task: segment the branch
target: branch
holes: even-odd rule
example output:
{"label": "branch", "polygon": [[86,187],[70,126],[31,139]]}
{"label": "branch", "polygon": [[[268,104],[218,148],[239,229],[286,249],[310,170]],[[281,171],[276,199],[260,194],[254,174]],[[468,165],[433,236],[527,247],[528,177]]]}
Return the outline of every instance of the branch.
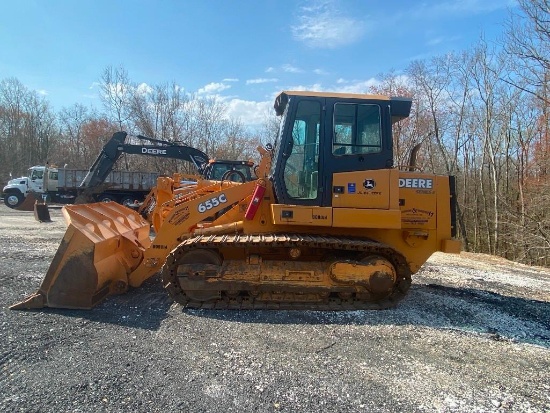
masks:
{"label": "branch", "polygon": [[550,104],[550,100],[533,91],[530,90],[516,84],[501,77],[498,79],[520,90],[528,93],[532,95],[541,100],[547,104]]}

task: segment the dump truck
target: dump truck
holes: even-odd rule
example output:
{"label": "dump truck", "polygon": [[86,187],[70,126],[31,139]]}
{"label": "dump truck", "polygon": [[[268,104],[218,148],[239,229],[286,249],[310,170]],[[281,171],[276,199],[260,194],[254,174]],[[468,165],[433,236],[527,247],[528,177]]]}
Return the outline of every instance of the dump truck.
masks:
{"label": "dump truck", "polygon": [[392,125],[409,116],[412,100],[407,98],[376,95],[297,91],[282,91],[276,99],[273,107],[282,120],[278,137],[272,146],[258,148],[262,159],[256,169],[257,179],[248,182],[220,181],[201,181],[193,188],[181,188],[167,180],[163,189],[167,195],[155,206],[159,217],[153,238],[150,224],[136,212],[113,202],[66,206],[63,210],[68,229],[38,291],[11,308],[24,309],[48,307],[88,309],[112,294],[120,294],[160,273],[164,288],[175,301],[188,308],[243,309],[313,309],[326,310],[381,309],[394,306],[405,296],[411,284],[412,276],[434,252],[459,253],[461,245],[456,236],[455,214],[456,198],[454,177],[422,172],[410,165],[403,169],[393,164]]}
{"label": "dump truck", "polygon": [[[51,167],[43,166],[34,166],[28,169],[28,176],[10,180],[3,189],[5,205],[11,208],[18,208],[29,194],[33,194],[39,197],[46,196],[50,202],[65,204],[74,203],[79,193],[79,189],[82,182],[89,170],[85,169],[79,169]],[[143,199],[156,184],[159,174],[154,172],[124,171],[111,171],[104,182],[106,188],[96,195],[95,201],[116,201],[127,205],[137,199]],[[46,184],[44,178],[47,174]]]}
{"label": "dump truck", "polygon": [[179,159],[190,162],[199,170],[208,163],[208,156],[203,152],[195,148],[171,142],[159,140],[138,135],[137,139],[150,142],[150,144],[133,144],[125,142],[128,136],[126,132],[121,131],[114,134],[106,143],[90,168],[85,169],[60,168],[53,166],[34,166],[29,169],[28,176],[10,180],[3,189],[4,197],[4,203],[11,208],[18,208],[30,194],[35,198],[46,198],[55,203],[70,204],[78,200],[81,194],[88,200],[104,202],[115,201],[125,205],[131,204],[136,200],[142,200],[156,184],[159,173],[153,172],[127,171],[113,171],[113,166],[123,153]]}

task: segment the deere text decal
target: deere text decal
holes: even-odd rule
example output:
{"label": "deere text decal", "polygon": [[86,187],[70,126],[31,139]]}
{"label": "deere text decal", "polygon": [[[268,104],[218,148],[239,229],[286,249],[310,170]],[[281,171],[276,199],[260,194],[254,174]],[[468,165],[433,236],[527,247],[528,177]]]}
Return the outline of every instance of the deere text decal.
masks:
{"label": "deere text decal", "polygon": [[428,189],[433,189],[433,180],[431,179],[413,178],[400,178],[399,181],[399,187],[402,188],[407,188]]}

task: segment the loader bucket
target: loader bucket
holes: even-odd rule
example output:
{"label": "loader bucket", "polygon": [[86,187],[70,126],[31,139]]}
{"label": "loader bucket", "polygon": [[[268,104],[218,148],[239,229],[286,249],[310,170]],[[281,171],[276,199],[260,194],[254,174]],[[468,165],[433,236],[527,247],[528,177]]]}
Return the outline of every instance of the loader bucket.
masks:
{"label": "loader bucket", "polygon": [[143,251],[151,245],[149,236],[150,226],[138,213],[114,202],[64,206],[63,211],[68,227],[64,236],[38,291],[21,302],[9,307],[13,309],[34,309],[46,307],[82,309],[90,309],[109,295],[122,293],[127,290],[128,276],[140,263],[143,257]]}

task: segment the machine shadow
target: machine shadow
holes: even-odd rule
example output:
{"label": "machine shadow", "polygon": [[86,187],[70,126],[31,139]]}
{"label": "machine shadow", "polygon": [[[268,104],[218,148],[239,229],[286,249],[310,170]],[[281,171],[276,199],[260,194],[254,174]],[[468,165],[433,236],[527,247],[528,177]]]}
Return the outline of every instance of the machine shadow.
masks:
{"label": "machine shadow", "polygon": [[145,281],[140,288],[130,289],[126,294],[111,296],[91,310],[58,309],[52,308],[46,308],[42,311],[69,317],[80,318],[99,323],[114,324],[124,327],[148,330],[158,330],[166,317],[173,302],[163,288],[159,277],[155,276]]}
{"label": "machine shadow", "polygon": [[517,297],[511,297],[488,291],[431,284],[427,285],[413,284],[407,297],[394,308],[385,310],[329,311],[225,310],[198,310],[182,309],[182,311],[194,316],[218,319],[231,322],[249,323],[319,325],[353,325],[378,326],[382,325],[415,326],[445,330],[451,330],[485,335],[489,338],[497,341],[502,340],[534,344],[550,348],[550,303]]}
{"label": "machine shadow", "polygon": [[[550,348],[550,303],[517,297],[511,297],[488,291],[431,284],[413,284],[407,297],[394,308],[385,310],[327,311],[295,310],[230,310],[182,309],[176,310],[192,317],[206,318],[229,322],[260,324],[299,325],[413,326],[485,335],[489,339],[533,344]],[[76,317],[100,323],[108,323],[133,328],[149,330],[158,330],[173,304],[157,276],[145,282],[141,288],[133,289],[123,295],[110,297],[92,310],[44,309],[48,312],[70,317]]]}

